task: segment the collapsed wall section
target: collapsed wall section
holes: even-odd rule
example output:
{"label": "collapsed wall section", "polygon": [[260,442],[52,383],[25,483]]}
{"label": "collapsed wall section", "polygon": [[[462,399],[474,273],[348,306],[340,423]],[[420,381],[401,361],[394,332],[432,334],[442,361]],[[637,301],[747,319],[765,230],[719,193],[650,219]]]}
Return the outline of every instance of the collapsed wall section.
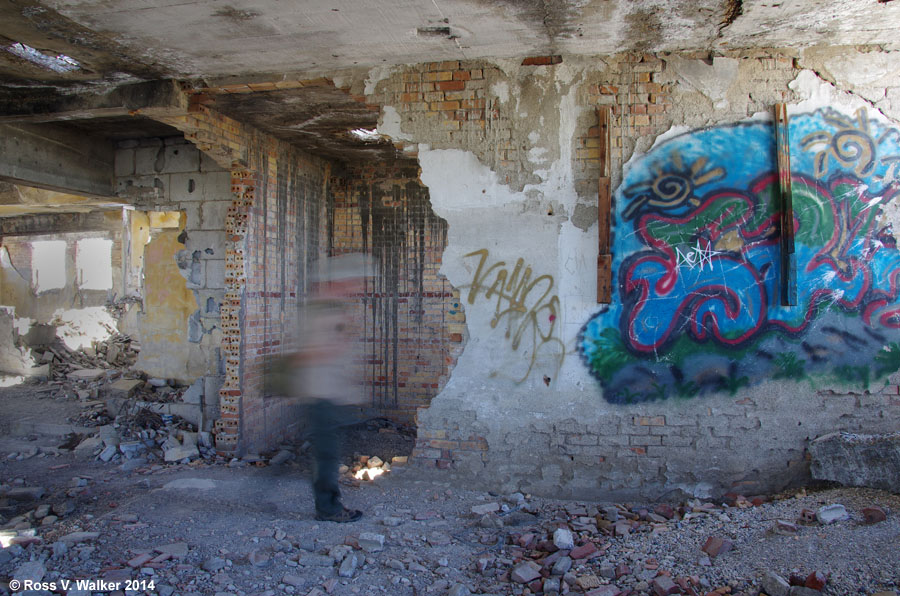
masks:
{"label": "collapsed wall section", "polygon": [[365,359],[362,376],[368,398],[365,405],[379,415],[412,424],[418,407],[426,407],[443,386],[463,345],[465,336],[464,314],[458,291],[438,272],[447,240],[447,223],[434,214],[426,187],[420,182],[418,164],[411,160],[351,165],[332,179],[332,199],[329,216],[329,246],[332,253],[363,252],[372,256],[375,274],[362,298]]}
{"label": "collapsed wall section", "polygon": [[33,358],[29,348],[46,346],[58,336],[69,344],[91,347],[91,342],[105,339],[112,330],[103,326],[114,322],[104,308],[123,291],[123,242],[122,209],[112,209],[108,211],[30,214],[4,218],[0,225],[0,303],[4,310],[4,331],[0,349],[0,372],[30,376],[47,376],[47,368]]}

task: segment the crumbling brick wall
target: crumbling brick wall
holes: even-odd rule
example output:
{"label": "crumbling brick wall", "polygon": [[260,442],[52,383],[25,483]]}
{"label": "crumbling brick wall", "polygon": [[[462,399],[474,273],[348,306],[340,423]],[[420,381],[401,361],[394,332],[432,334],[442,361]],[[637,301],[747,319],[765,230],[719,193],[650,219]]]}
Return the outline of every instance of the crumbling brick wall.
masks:
{"label": "crumbling brick wall", "polygon": [[[600,165],[597,107],[611,107],[609,164],[613,190],[622,183],[631,159],[648,152],[664,139],[746,120],[763,121],[777,102],[798,102],[803,96],[797,79],[807,67],[825,78],[838,57],[763,50],[716,56],[633,53],[584,59],[448,62],[401,67],[375,85],[367,100],[385,105],[383,129],[410,149],[419,144],[425,183],[436,182],[448,188],[429,187],[437,212],[451,223],[448,255],[460,255],[489,245],[492,259],[510,264],[522,253],[529,265],[549,251],[540,273],[567,280],[569,294],[561,297],[569,347],[561,373],[513,384],[492,375],[499,353],[469,359],[469,349],[495,338],[476,309],[495,306],[477,304],[467,312],[471,341],[447,389],[420,411],[415,459],[425,466],[443,468],[501,490],[531,490],[580,498],[625,494],[656,498],[680,492],[706,496],[729,488],[744,492],[765,491],[804,478],[807,468],[805,441],[835,429],[880,432],[888,428],[898,408],[896,378],[883,387],[867,378],[863,366],[840,368],[832,380],[815,386],[792,380],[788,359],[767,379],[734,372],[741,355],[724,347],[690,374],[722,369],[693,383],[684,380],[676,358],[648,355],[643,359],[675,378],[660,383],[660,395],[681,397],[629,402],[624,379],[619,393],[585,379],[579,367],[593,365],[578,353],[586,323],[609,307],[593,304],[592,276],[592,247],[566,227],[571,223],[595,243]],[[738,157],[720,171],[700,160],[682,165],[706,181],[743,162]],[[454,201],[478,207],[476,193],[485,187],[496,214],[481,210],[468,219]],[[443,266],[452,282],[463,288],[472,278],[471,267],[448,261]],[[873,89],[869,80],[859,93],[886,109],[892,89]],[[613,243],[631,233],[630,220],[617,214],[614,201]],[[560,234],[544,233],[537,217],[556,218],[563,213]],[[855,106],[844,119],[851,129],[866,126]],[[502,207],[491,192],[522,207],[522,218]],[[878,361],[891,361],[896,351],[889,344],[878,356]],[[535,246],[522,252],[521,235],[535,236]],[[461,102],[484,99],[484,115],[474,111],[482,106]],[[569,266],[580,258],[587,263],[583,271]],[[622,283],[619,270],[613,270],[613,285]],[[838,89],[855,89],[852,85],[836,80]],[[786,341],[789,351],[799,344],[790,336]],[[751,153],[767,155],[767,143]],[[454,225],[468,230],[454,237]],[[721,153],[733,145],[715,145]]]}
{"label": "crumbling brick wall", "polygon": [[258,452],[294,435],[301,422],[298,406],[284,397],[265,394],[265,370],[291,348],[290,331],[292,316],[305,292],[310,274],[324,248],[325,210],[330,164],[326,161],[295,150],[291,146],[202,106],[198,106],[191,115],[172,119],[168,122],[183,130],[187,139],[222,166],[231,169],[231,191],[230,204],[224,218],[225,257],[224,264],[224,298],[221,311],[225,373],[220,396],[221,416],[216,425],[216,445],[223,451]]}

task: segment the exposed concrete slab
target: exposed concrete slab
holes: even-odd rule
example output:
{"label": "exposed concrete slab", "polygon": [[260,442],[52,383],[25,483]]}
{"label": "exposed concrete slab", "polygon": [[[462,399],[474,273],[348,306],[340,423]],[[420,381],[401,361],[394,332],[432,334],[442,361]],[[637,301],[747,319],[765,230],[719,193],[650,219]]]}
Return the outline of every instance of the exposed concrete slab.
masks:
{"label": "exposed concrete slab", "polygon": [[95,432],[96,429],[92,428],[69,424],[60,424],[44,422],[28,419],[23,419],[14,422],[11,426],[11,433],[13,436],[42,435],[60,437],[64,437],[73,433],[82,435],[86,435]]}
{"label": "exposed concrete slab", "polygon": [[106,369],[78,369],[67,374],[67,378],[71,380],[94,381],[106,375]]}

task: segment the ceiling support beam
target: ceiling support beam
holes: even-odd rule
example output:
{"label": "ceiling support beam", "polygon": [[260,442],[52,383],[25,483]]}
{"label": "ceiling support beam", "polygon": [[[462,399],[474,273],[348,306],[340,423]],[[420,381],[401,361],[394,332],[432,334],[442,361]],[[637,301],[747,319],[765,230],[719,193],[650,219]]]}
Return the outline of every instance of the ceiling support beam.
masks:
{"label": "ceiling support beam", "polygon": [[52,124],[0,124],[0,179],[8,182],[63,192],[92,196],[115,197],[114,174],[115,147],[113,143],[105,139],[95,138]]}
{"label": "ceiling support beam", "polygon": [[30,98],[20,98],[0,104],[0,123],[41,123],[114,117],[141,116],[156,119],[183,115],[188,112],[189,99],[175,80],[160,80],[119,86],[103,94],[87,94],[83,93],[61,96],[36,95]]}

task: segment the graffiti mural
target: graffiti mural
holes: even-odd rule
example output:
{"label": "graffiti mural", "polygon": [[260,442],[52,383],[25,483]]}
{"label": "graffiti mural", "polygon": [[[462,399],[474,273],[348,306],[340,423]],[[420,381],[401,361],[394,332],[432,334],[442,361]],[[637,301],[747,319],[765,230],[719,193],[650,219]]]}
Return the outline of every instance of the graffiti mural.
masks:
{"label": "graffiti mural", "polygon": [[864,386],[900,366],[900,302],[898,288],[900,253],[883,209],[900,190],[896,177],[900,155],[900,132],[860,110],[851,116],[828,108],[790,117],[790,142],[798,306],[780,306],[779,196],[773,124],[756,121],[693,131],[667,140],[632,165],[616,193],[616,235],[614,269],[618,275],[613,305],[587,322],[578,340],[582,357],[612,403],[629,403],[736,390],[766,379],[821,379]]}
{"label": "graffiti mural", "polygon": [[524,343],[523,354],[528,361],[524,374],[516,380],[521,383],[530,375],[540,357],[550,358],[557,372],[562,364],[565,354],[564,344],[559,337],[558,320],[560,305],[558,296],[553,293],[555,279],[547,274],[532,277],[532,268],[519,258],[511,270],[504,260],[488,264],[489,252],[486,248],[465,254],[463,258],[478,258],[477,264],[471,283],[461,287],[468,288],[467,298],[468,304],[475,304],[480,295],[485,300],[494,301],[494,314],[490,323],[492,329],[503,323],[506,329],[505,336],[514,352]]}

